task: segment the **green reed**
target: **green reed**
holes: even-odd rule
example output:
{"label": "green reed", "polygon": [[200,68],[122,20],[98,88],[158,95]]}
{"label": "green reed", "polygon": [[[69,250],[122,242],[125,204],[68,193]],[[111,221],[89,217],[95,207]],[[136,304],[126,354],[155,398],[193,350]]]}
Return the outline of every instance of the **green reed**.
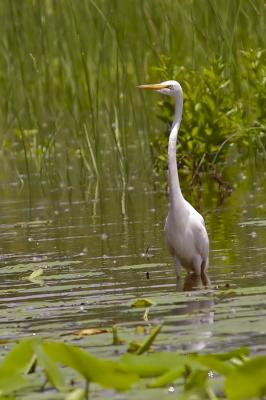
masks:
{"label": "green reed", "polygon": [[[220,0],[177,1],[173,0],[129,0],[125,2],[118,0],[22,0],[3,0],[0,4],[0,87],[1,91],[0,106],[1,149],[8,158],[10,153],[18,157],[26,148],[28,174],[34,171],[48,172],[55,168],[63,177],[66,168],[79,165],[83,168],[85,177],[98,177],[106,174],[113,181],[125,185],[136,170],[150,170],[151,161],[149,144],[157,124],[152,106],[154,97],[146,98],[135,89],[137,83],[159,79],[159,72],[152,68],[159,65],[161,55],[165,54],[173,60],[177,66],[184,65],[196,69],[208,64],[211,57],[220,56],[225,64],[227,73],[235,84],[235,90],[239,91],[238,63],[240,50],[265,47],[265,6],[263,0]],[[139,156],[131,158],[130,147],[135,147]],[[23,135],[16,135],[17,130],[23,129]]]}

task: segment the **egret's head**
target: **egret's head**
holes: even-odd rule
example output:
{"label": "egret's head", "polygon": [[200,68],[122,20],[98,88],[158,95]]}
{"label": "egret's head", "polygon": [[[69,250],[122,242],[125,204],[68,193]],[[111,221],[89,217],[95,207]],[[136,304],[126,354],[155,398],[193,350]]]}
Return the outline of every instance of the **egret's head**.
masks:
{"label": "egret's head", "polygon": [[176,97],[179,93],[182,93],[182,89],[180,85],[177,81],[171,80],[163,82],[162,82],[158,84],[150,84],[140,85],[137,87],[141,89],[152,90],[157,91],[157,92],[165,94],[172,97]]}

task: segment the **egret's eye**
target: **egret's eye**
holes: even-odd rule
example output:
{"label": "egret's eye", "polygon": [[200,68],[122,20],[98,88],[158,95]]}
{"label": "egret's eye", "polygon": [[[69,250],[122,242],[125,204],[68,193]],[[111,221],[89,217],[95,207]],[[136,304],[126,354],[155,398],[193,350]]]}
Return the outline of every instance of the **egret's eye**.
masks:
{"label": "egret's eye", "polygon": [[173,90],[174,88],[174,86],[173,85],[169,85],[168,88],[168,89]]}

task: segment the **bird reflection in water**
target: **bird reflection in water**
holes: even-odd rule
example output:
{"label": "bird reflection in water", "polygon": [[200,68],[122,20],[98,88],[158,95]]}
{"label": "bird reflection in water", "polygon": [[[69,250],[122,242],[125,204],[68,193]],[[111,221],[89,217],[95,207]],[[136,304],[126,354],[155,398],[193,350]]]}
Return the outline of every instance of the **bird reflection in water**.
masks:
{"label": "bird reflection in water", "polygon": [[[174,314],[179,317],[184,315],[184,318],[173,319],[171,322],[175,327],[181,326],[184,332],[184,326],[188,328],[188,337],[195,338],[188,342],[184,341],[182,344],[182,350],[192,352],[196,352],[200,351],[206,347],[210,341],[212,336],[212,326],[214,322],[214,303],[211,297],[210,299],[206,291],[206,298],[199,298],[199,292],[204,293],[204,289],[208,289],[211,283],[207,273],[200,276],[195,274],[188,274],[182,283],[181,278],[177,278],[177,284],[176,288],[178,292],[183,291],[192,293],[186,301],[180,305],[178,302],[178,307],[175,309]],[[193,300],[193,296],[195,296],[195,300]]]}
{"label": "bird reflection in water", "polygon": [[180,276],[177,276],[176,283],[176,290],[179,291],[190,291],[197,290],[210,287],[211,283],[210,279],[207,273],[201,274],[203,275],[199,275],[192,273],[191,274],[187,274],[183,283]]}

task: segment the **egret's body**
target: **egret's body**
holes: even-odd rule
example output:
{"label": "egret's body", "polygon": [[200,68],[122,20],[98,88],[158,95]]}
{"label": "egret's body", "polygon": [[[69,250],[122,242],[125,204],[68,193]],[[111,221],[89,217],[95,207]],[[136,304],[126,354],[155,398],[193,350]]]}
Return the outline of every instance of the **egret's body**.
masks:
{"label": "egret's body", "polygon": [[177,275],[179,276],[181,265],[188,271],[200,275],[206,272],[208,264],[209,241],[203,217],[193,208],[193,206],[184,199],[180,186],[176,158],[176,149],[177,137],[182,117],[183,101],[183,94],[182,89],[179,83],[175,81],[167,81],[160,84],[150,85],[141,85],[140,88],[154,90],[164,94],[169,95],[175,99],[175,111],[174,120],[171,129],[168,146],[168,173],[169,195],[169,210],[164,229],[166,243],[173,258],[175,263]]}

